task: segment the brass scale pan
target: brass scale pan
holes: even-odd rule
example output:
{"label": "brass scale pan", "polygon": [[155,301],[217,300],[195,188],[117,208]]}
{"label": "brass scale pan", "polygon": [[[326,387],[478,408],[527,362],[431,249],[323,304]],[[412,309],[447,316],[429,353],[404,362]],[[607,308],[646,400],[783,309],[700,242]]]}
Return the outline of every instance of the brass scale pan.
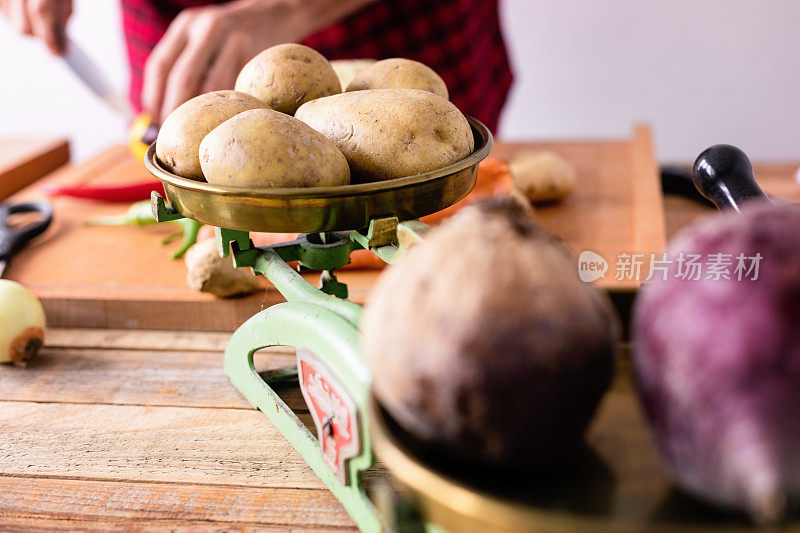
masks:
{"label": "brass scale pan", "polygon": [[415,219],[441,210],[464,198],[475,186],[478,163],[488,155],[492,146],[492,135],[484,125],[475,119],[467,117],[475,139],[475,148],[472,154],[460,161],[432,172],[384,181],[331,187],[291,188],[263,189],[215,185],[180,177],[164,169],[155,154],[155,144],[150,145],[145,157],[145,165],[148,171],[163,182],[167,198],[172,206],[185,216],[210,225],[228,229],[258,232],[305,233],[352,230],[366,228],[372,219],[395,216],[401,221]]}

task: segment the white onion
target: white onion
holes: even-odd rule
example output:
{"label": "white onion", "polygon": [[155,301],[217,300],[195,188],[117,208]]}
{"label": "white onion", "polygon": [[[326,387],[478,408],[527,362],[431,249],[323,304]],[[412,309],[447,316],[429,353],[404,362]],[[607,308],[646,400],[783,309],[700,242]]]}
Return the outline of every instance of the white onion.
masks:
{"label": "white onion", "polygon": [[37,298],[27,289],[18,283],[7,280],[0,280],[0,363],[23,363],[37,354],[44,341],[45,317],[43,307]]}

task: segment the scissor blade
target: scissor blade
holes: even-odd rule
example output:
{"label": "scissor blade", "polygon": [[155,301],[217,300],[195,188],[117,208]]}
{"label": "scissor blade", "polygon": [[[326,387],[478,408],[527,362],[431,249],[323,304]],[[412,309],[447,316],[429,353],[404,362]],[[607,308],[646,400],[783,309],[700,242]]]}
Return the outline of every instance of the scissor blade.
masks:
{"label": "scissor blade", "polygon": [[130,118],[133,113],[124,96],[115,90],[102,71],[71,39],[66,37],[67,47],[64,60],[71,69],[96,96],[112,109],[126,118]]}

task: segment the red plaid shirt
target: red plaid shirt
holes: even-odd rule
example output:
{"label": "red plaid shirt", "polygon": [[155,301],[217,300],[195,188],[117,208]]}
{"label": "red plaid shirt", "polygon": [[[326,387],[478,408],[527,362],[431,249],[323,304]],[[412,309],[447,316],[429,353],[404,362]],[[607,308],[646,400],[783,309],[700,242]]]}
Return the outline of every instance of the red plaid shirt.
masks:
{"label": "red plaid shirt", "polygon": [[[512,81],[512,76],[498,18],[498,0],[380,0],[364,8],[334,25],[304,39],[302,43],[317,50],[329,59],[406,57],[425,63],[438,72],[448,86],[452,102],[466,114],[476,117],[494,131]],[[130,95],[134,107],[140,110],[144,63],[149,54],[180,10],[184,8],[221,2],[205,0],[122,0],[123,22],[131,70]]]}

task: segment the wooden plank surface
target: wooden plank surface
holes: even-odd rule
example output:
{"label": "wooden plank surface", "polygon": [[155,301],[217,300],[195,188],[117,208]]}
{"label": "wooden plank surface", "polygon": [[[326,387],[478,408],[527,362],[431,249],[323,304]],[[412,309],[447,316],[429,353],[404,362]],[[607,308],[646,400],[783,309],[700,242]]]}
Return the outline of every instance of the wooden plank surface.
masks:
{"label": "wooden plank surface", "polygon": [[[118,349],[96,349],[91,351],[75,348],[49,348],[23,370],[5,372],[3,382],[3,399],[18,401],[31,400],[49,402],[66,402],[82,404],[101,404],[230,408],[249,409],[250,405],[230,385],[223,372],[221,352],[191,352],[159,350],[126,350],[122,358]],[[257,370],[261,371],[294,364],[294,353],[273,352],[256,357]],[[306,408],[300,396],[291,394],[285,400],[294,408]]]}
{"label": "wooden plank surface", "polygon": [[324,485],[264,415],[255,410],[124,405],[94,405],[42,402],[0,401],[0,422],[5,436],[0,442],[0,470],[3,474],[108,480],[120,479],[134,481],[190,483],[260,487],[322,489]]}
{"label": "wooden plank surface", "polygon": [[[35,502],[37,515],[70,523],[77,517],[82,521],[91,520],[102,521],[96,525],[118,526],[129,525],[134,521],[141,527],[161,526],[167,528],[201,526],[208,526],[213,523],[215,528],[251,526],[267,529],[262,525],[300,527],[328,526],[339,527],[351,526],[352,522],[328,490],[315,491],[292,489],[262,489],[250,487],[209,485],[185,483],[156,483],[121,481],[101,481],[6,475],[2,477],[3,489],[0,493],[1,522],[8,526],[8,519],[28,519],[27,525],[36,525],[30,518],[31,504]],[[284,531],[289,528],[272,527],[270,531]],[[72,523],[73,529],[80,527]]]}
{"label": "wooden plank surface", "polygon": [[[124,212],[125,206],[55,197],[56,221],[47,233],[18,255],[7,269],[6,276],[30,287],[44,303],[50,324],[59,327],[74,327],[230,331],[261,309],[280,301],[280,295],[265,283],[263,292],[244,298],[222,300],[193,291],[186,286],[184,262],[171,260],[168,256],[178,243],[163,248],[158,242],[174,229],[171,225],[145,227],[87,228],[82,224],[89,217]],[[571,161],[578,170],[579,188],[566,202],[538,207],[537,213],[544,226],[566,240],[578,252],[588,248],[607,256],[614,256],[621,251],[654,251],[663,247],[664,233],[663,213],[648,129],[640,126],[629,140],[497,144],[493,156],[507,159],[522,150],[553,150]],[[125,147],[117,147],[82,165],[67,167],[46,179],[61,183],[123,183],[152,179],[139,161],[134,160]],[[349,285],[351,299],[362,304],[378,275],[378,271],[343,271],[339,278]],[[632,282],[618,282],[610,276],[599,282],[607,286],[628,287]],[[19,198],[37,197],[36,188],[29,188]],[[318,275],[309,273],[309,279],[316,284]]]}
{"label": "wooden plank surface", "polygon": [[168,348],[172,350],[195,351],[206,351],[223,352],[231,336],[230,332],[159,331],[148,331],[144,334],[141,330],[121,329],[99,329],[85,328],[77,329],[49,327],[47,333],[47,346],[61,348],[92,347],[101,347],[107,349],[156,350]]}
{"label": "wooden plank surface", "polygon": [[[224,373],[222,350],[206,350],[204,343],[194,350],[174,349],[167,344],[154,348],[120,348],[112,343],[106,348],[88,348],[97,339],[91,335],[86,337],[87,344],[82,347],[64,347],[55,345],[48,331],[48,347],[25,368],[2,367],[2,400],[86,404],[195,407],[246,409],[252,408],[231,385]],[[259,351],[254,358],[256,370],[263,371],[296,364],[294,353],[280,348]],[[296,388],[286,388],[282,397],[292,409],[306,411],[306,405]],[[140,333],[140,338],[160,337],[159,332]]]}
{"label": "wooden plank surface", "polygon": [[357,531],[352,528],[321,527],[269,526],[247,523],[170,520],[145,520],[139,519],[135,521],[125,520],[116,521],[109,519],[83,520],[68,518],[46,518],[41,515],[33,517],[3,517],[0,527],[0,532],[17,533],[23,531],[27,533],[38,533],[56,531],[62,531],[88,533],[134,533],[138,532],[155,533],[181,533],[189,531],[212,531],[216,533],[235,531],[241,533],[275,533],[298,532],[306,533],[348,531]]}
{"label": "wooden plank surface", "polygon": [[[231,529],[251,531],[328,530],[353,530],[351,521],[338,502],[263,414],[253,409],[228,381],[222,369],[221,334],[185,333],[53,329],[49,333],[48,347],[28,367],[0,366],[0,530],[119,530]],[[263,369],[294,363],[293,353],[274,348],[256,354],[256,368]],[[287,388],[284,398],[307,424],[311,423],[298,388]],[[179,339],[174,345],[164,342],[170,335]]]}
{"label": "wooden plank surface", "polygon": [[70,157],[68,140],[60,139],[0,139],[0,201],[5,199],[42,177],[68,162]]}

